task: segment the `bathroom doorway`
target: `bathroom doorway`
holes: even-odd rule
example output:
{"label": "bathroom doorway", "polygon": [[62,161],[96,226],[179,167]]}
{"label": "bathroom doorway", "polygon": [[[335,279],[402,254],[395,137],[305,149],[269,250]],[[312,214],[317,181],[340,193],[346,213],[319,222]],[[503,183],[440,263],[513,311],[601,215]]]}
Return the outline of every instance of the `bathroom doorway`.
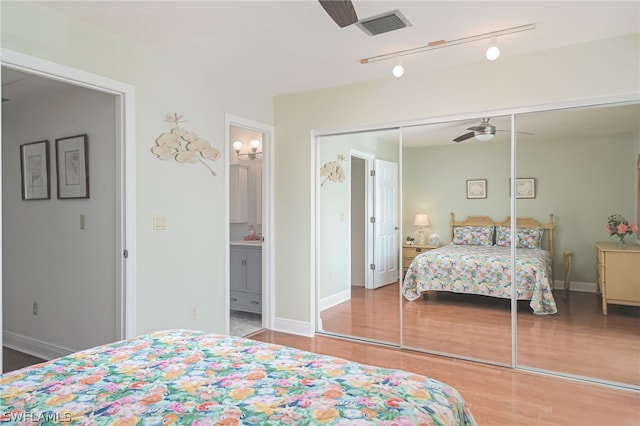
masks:
{"label": "bathroom doorway", "polygon": [[272,128],[266,125],[228,116],[227,121],[227,149],[229,208],[229,234],[228,257],[229,261],[228,334],[242,337],[250,335],[267,327],[270,309],[269,250],[270,244],[268,220],[269,190],[269,146],[273,133]]}

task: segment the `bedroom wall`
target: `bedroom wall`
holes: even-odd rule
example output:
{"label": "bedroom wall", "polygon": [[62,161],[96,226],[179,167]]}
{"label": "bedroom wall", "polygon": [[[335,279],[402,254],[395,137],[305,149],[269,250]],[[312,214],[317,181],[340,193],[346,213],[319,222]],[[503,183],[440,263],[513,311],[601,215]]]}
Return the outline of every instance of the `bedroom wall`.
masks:
{"label": "bedroom wall", "polygon": [[[326,129],[427,118],[443,117],[538,105],[632,92],[637,94],[640,90],[640,37],[634,36],[604,40],[519,56],[510,57],[504,52],[500,60],[491,63],[487,61],[425,73],[407,73],[400,79],[393,78],[275,97],[275,121],[278,135],[275,172],[276,234],[276,317],[303,322],[311,322],[311,286],[300,285],[300,278],[311,277],[311,248],[291,243],[311,228],[310,198],[313,194],[310,185],[312,171],[308,161],[288,162],[286,158],[312,158],[310,136],[312,129]],[[437,51],[427,53],[437,62]],[[303,214],[299,206],[307,206],[307,214]]]}
{"label": "bedroom wall", "polygon": [[[130,226],[135,227],[137,243],[137,333],[177,327],[223,332],[226,313],[224,293],[225,261],[225,188],[224,159],[211,164],[218,176],[213,176],[201,165],[158,160],[150,151],[157,137],[171,128],[165,121],[166,113],[184,114],[186,128],[199,134],[224,153],[225,113],[268,124],[273,124],[273,99],[252,88],[250,82],[239,83],[221,80],[197,67],[184,66],[178,51],[166,56],[48,9],[46,5],[29,2],[2,2],[1,42],[3,47],[134,85],[136,89],[136,140],[137,218]],[[168,230],[153,231],[153,216],[158,214],[167,216]],[[189,319],[191,307],[197,310],[198,320]]]}
{"label": "bedroom wall", "polygon": [[[519,176],[536,178],[536,199],[518,199],[519,216],[530,216],[541,222],[548,222],[549,213],[554,213],[554,277],[562,280],[562,251],[569,250],[574,251],[572,280],[596,284],[594,246],[596,241],[606,241],[610,238],[604,226],[609,215],[618,212],[629,218],[633,215],[635,200],[633,196],[636,168],[633,163],[635,138],[631,135],[536,141],[532,143],[520,142],[517,147],[519,158],[527,160],[519,163]],[[482,145],[444,146],[425,148],[404,148],[404,176],[403,195],[405,204],[404,229],[413,229],[411,212],[418,211],[412,206],[422,202],[431,219],[433,231],[439,234],[443,243],[450,243],[449,213],[453,211],[460,221],[469,215],[487,215],[496,220],[504,220],[509,214],[509,171],[510,147],[487,143]],[[486,199],[466,199],[465,180],[486,177],[488,190]],[[629,158],[628,164],[623,167],[620,160]],[[584,197],[585,192],[593,195]]]}
{"label": "bedroom wall", "polygon": [[[15,339],[29,338],[43,345],[78,350],[113,341],[116,337],[115,218],[115,105],[114,96],[72,86],[66,86],[25,101],[12,100],[2,105],[2,169],[3,283],[2,290],[4,330]],[[90,199],[57,200],[55,139],[87,133]],[[51,200],[21,200],[20,144],[49,140]],[[86,216],[86,229],[80,230],[80,214]],[[33,302],[38,302],[38,315],[33,314]]]}

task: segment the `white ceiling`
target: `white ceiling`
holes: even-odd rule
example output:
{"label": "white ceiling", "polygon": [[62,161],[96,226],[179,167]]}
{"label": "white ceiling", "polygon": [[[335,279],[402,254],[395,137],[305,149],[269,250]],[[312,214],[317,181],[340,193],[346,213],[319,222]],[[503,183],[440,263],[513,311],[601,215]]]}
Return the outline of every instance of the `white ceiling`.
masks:
{"label": "white ceiling", "polygon": [[[452,40],[534,23],[536,30],[503,36],[497,40],[504,57],[640,32],[640,1],[354,1],[355,9],[360,20],[397,9],[412,23],[410,27],[370,37],[355,25],[339,29],[316,0],[278,1],[237,1],[40,1],[46,6],[166,54],[167,60],[184,62],[185,66],[200,67],[213,77],[239,81],[248,84],[269,95],[283,94],[391,77],[392,60],[360,65],[360,59],[423,46],[436,40]],[[484,54],[490,41],[483,40],[403,57],[406,74],[486,60]]]}

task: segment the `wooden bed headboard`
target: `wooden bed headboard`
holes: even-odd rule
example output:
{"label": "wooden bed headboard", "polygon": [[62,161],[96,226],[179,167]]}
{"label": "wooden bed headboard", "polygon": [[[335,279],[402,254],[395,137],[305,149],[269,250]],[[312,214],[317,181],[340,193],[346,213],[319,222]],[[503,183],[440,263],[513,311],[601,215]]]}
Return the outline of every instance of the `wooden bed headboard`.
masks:
{"label": "wooden bed headboard", "polygon": [[[453,239],[455,227],[464,226],[504,226],[511,227],[511,217],[509,216],[503,221],[494,221],[487,216],[470,216],[463,221],[456,221],[454,213],[450,212],[450,235],[452,241]],[[530,217],[516,218],[516,228],[541,228],[545,230],[548,236],[547,241],[548,249],[553,257],[553,233],[554,227],[553,220],[554,214],[549,214],[549,223],[541,223]]]}

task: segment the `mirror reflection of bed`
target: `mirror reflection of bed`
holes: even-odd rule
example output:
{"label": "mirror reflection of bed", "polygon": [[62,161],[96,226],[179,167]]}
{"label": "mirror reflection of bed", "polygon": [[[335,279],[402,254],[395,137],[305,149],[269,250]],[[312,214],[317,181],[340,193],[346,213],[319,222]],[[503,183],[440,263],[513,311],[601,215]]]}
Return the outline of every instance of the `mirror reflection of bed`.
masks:
{"label": "mirror reflection of bed", "polygon": [[[515,161],[517,177],[535,179],[535,198],[516,198],[516,217],[532,217],[540,223],[548,223],[549,212],[553,212],[554,235],[552,293],[557,312],[549,315],[535,315],[528,300],[517,301],[517,343],[515,356],[518,367],[554,372],[564,375],[637,388],[640,384],[640,307],[609,303],[606,317],[602,311],[602,298],[597,289],[596,242],[615,242],[605,229],[607,217],[618,212],[632,221],[636,217],[639,171],[636,162],[640,149],[640,109],[638,105],[622,103],[517,114],[517,129],[531,134],[517,134]],[[443,245],[450,244],[449,228],[450,212],[455,212],[458,221],[478,214],[503,221],[510,212],[510,132],[500,132],[489,142],[467,141],[458,144],[450,140],[475,121],[470,119],[402,128],[401,169],[401,244],[408,234],[419,232],[413,223],[416,212],[428,212],[430,225],[425,234],[438,233]],[[398,338],[389,341],[407,348],[506,365],[512,363],[511,300],[489,296],[427,290],[427,295],[410,302],[402,296],[402,283],[374,290],[352,289],[353,299],[341,306],[343,316],[331,319],[322,314],[323,324],[342,330],[337,333],[367,340],[384,341],[391,336]],[[487,179],[487,198],[467,199],[464,185],[467,179]],[[573,252],[569,291],[564,289],[563,254],[566,250]],[[510,129],[510,116],[490,118],[498,129]],[[635,234],[628,243],[636,245]],[[452,137],[442,136],[449,129]]]}

